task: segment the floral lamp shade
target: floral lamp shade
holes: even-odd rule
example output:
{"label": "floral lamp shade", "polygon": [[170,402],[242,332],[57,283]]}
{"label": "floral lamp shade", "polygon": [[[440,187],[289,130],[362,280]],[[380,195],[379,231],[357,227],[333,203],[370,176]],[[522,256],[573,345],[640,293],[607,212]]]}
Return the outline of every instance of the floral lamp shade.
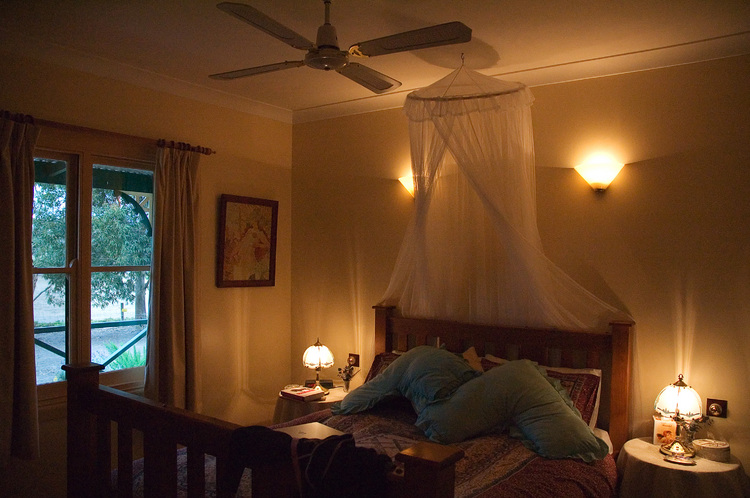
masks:
{"label": "floral lamp shade", "polygon": [[683,381],[683,376],[681,373],[676,382],[667,386],[660,392],[655,401],[654,408],[655,412],[661,416],[670,418],[679,417],[686,419],[692,419],[701,417],[702,413],[701,409],[702,405],[701,399],[697,392]]}
{"label": "floral lamp shade", "polygon": [[316,383],[315,388],[325,391],[328,391],[320,385],[320,370],[324,368],[330,368],[334,363],[334,358],[331,351],[317,339],[316,343],[306,349],[303,355],[303,363],[306,368],[314,369],[316,372]]}

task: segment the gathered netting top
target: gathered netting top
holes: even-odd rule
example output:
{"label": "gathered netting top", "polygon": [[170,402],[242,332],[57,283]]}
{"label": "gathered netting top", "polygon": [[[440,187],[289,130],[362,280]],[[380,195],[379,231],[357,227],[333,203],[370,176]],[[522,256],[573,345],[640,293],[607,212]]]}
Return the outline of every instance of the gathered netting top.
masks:
{"label": "gathered netting top", "polygon": [[537,226],[535,170],[531,107],[534,99],[530,90],[522,83],[502,81],[462,67],[432,85],[408,94],[404,108],[409,124],[412,168],[415,190],[415,212],[408,228],[387,290],[381,304],[398,306],[405,316],[424,317],[470,322],[575,329],[605,330],[609,321],[626,316],[579,285],[545,256]]}

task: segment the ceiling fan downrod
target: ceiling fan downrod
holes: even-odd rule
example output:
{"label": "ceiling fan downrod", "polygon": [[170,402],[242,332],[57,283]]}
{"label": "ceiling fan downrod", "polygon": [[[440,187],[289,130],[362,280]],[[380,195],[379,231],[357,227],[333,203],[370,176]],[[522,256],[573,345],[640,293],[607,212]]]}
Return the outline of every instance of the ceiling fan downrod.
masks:
{"label": "ceiling fan downrod", "polygon": [[327,71],[340,69],[348,64],[348,52],[340,50],[338,43],[336,29],[330,22],[330,8],[331,0],[324,0],[325,8],[325,17],[324,24],[318,28],[316,40],[316,47],[310,50],[305,57],[305,65],[318,69],[322,69]]}

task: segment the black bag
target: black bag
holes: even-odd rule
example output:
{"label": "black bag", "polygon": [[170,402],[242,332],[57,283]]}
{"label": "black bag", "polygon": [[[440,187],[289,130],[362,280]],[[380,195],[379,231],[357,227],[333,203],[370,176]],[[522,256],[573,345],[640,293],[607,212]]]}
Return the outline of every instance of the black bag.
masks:
{"label": "black bag", "polygon": [[234,460],[241,476],[241,468],[261,468],[270,466],[291,467],[296,478],[298,494],[301,498],[348,498],[352,497],[379,498],[385,495],[387,490],[387,475],[394,467],[389,457],[379,454],[373,449],[356,447],[353,436],[349,434],[330,436],[322,440],[316,439],[295,439],[284,433],[260,426],[251,426],[239,429],[233,435],[232,440]]}

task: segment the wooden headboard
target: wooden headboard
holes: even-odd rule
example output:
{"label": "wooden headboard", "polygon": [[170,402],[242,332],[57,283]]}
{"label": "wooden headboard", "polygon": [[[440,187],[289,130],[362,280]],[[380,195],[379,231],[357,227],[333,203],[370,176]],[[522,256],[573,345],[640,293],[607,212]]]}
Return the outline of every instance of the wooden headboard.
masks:
{"label": "wooden headboard", "polygon": [[546,366],[580,368],[597,368],[602,370],[602,380],[600,408],[597,426],[608,431],[616,454],[629,437],[629,407],[632,322],[611,322],[609,333],[601,333],[470,324],[442,320],[400,317],[395,307],[375,306],[375,352],[405,351],[419,345],[437,345],[444,344],[449,351],[461,353],[473,345],[479,356],[490,354],[511,360],[525,358]]}

